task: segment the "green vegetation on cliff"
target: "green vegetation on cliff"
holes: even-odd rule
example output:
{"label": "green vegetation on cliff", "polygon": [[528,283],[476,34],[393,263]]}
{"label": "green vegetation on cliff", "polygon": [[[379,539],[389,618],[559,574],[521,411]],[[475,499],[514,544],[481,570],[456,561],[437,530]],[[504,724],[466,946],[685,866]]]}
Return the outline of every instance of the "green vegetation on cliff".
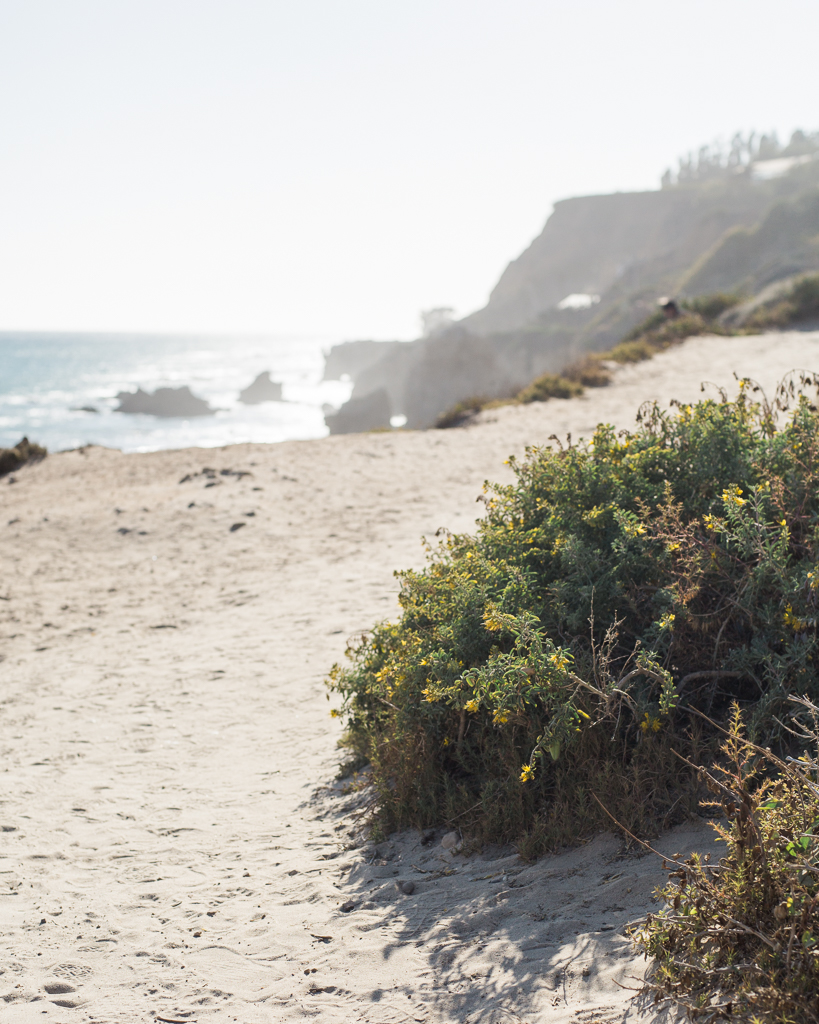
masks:
{"label": "green vegetation on cliff", "polygon": [[608,351],[587,356],[569,365],[559,374],[546,374],[538,378],[512,398],[501,400],[476,397],[460,402],[437,419],[436,427],[445,428],[463,425],[484,409],[504,405],[573,397],[583,392],[584,388],[605,386],[611,381],[611,372],[606,364],[640,362],[691,337],[705,334],[735,336],[789,328],[819,320],[819,275],[803,275],[769,301],[758,304],[737,324],[731,324],[723,315],[741,306],[742,295],[718,293],[680,302],[679,315],[671,318],[660,308],[626,335],[623,340]]}

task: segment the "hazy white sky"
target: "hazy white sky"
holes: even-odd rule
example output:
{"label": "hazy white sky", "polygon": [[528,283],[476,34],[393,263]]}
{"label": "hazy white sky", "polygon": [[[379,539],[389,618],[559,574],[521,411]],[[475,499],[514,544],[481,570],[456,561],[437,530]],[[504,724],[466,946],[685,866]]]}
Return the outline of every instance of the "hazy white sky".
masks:
{"label": "hazy white sky", "polygon": [[554,200],[575,194],[656,187],[661,172],[684,151],[739,129],[777,130],[783,139],[794,128],[819,129],[816,53],[819,14],[814,0],[338,0],[0,0],[0,328],[245,331],[381,338],[415,336],[420,309],[451,304],[462,315],[482,305],[502,270],[539,232]]}

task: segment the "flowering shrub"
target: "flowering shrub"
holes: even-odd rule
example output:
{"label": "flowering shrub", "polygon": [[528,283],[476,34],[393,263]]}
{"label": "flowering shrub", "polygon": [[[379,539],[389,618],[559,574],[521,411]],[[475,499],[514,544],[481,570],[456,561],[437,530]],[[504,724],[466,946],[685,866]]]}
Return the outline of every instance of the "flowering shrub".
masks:
{"label": "flowering shrub", "polygon": [[681,771],[671,747],[696,757],[709,738],[687,711],[690,704],[719,717],[734,699],[747,706],[750,738],[775,745],[783,736],[777,718],[790,690],[819,696],[816,643],[819,500],[819,417],[801,395],[784,429],[775,430],[775,407],[751,401],[751,386],[744,381],[736,401],[703,401],[672,413],[649,406],[633,434],[600,425],[589,444],[530,449],[522,462],[511,461],[517,480],[510,486],[487,486],[487,512],[474,535],[447,535],[430,553],[426,569],[401,573],[401,620],[379,624],[348,651],[351,665],[332,669],[330,689],[340,695],[351,748],[371,761],[386,824],[456,821],[481,837],[516,838],[527,852],[565,841],[602,823],[591,793],[596,791],[626,826],[647,831],[696,801],[696,773]]}

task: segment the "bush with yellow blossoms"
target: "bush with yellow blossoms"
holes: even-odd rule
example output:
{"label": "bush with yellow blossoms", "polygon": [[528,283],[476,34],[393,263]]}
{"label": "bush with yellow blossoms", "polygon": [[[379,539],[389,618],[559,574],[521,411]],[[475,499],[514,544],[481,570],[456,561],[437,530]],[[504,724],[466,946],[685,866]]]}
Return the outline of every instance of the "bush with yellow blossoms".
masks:
{"label": "bush with yellow blossoms", "polygon": [[815,408],[793,388],[781,389],[776,402],[757,401],[752,385],[743,381],[736,401],[724,397],[666,411],[648,405],[630,434],[601,424],[589,442],[530,448],[522,461],[510,460],[517,480],[509,486],[487,485],[486,512],[473,535],[447,535],[430,550],[426,569],[400,573],[402,613],[398,621],[378,624],[349,649],[349,664],[333,668],[329,688],[340,696],[348,743],[358,758],[370,760],[384,825],[454,823],[477,838],[514,839],[526,854],[578,838],[605,823],[594,794],[634,832],[651,832],[697,806],[698,780],[671,752],[684,752],[696,761],[715,746],[715,732],[689,711],[693,707],[719,722],[734,701],[744,708],[750,739],[775,748],[788,742],[780,720],[789,691],[819,698],[816,628],[819,593],[819,420]]}

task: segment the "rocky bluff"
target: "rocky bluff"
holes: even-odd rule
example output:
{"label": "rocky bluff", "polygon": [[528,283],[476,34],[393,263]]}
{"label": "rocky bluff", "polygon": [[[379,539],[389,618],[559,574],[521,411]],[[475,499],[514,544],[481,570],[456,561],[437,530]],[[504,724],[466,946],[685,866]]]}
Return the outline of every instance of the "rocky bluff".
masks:
{"label": "rocky bluff", "polygon": [[484,307],[459,322],[412,342],[349,342],[329,351],[324,376],[336,380],[346,373],[355,381],[350,403],[326,418],[332,433],[388,427],[391,416],[404,415],[408,427],[426,428],[455,404],[475,397],[496,398],[511,396],[540,374],[557,371],[584,354],[608,349],[655,310],[658,296],[693,297],[723,290],[751,295],[798,272],[819,270],[819,143],[794,156],[785,150],[774,158],[733,167],[711,164],[655,191],[571,198],[557,203],[541,234],[506,268]]}

